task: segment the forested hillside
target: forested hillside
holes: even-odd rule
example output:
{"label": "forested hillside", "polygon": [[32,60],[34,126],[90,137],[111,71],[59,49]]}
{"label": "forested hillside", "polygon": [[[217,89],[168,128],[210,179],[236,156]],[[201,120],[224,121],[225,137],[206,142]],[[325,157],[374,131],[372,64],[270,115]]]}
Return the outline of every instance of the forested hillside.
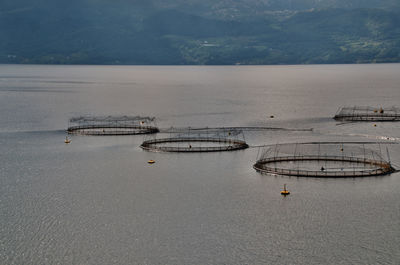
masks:
{"label": "forested hillside", "polygon": [[68,1],[54,0],[2,0],[0,4],[0,63],[102,64],[283,64],[400,62],[400,10],[396,0],[298,0],[163,0],[72,0]]}

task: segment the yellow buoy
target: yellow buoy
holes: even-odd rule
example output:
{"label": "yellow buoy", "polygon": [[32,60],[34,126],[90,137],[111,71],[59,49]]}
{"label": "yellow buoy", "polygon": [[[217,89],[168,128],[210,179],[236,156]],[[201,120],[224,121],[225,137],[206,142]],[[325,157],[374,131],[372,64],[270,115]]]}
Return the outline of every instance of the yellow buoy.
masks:
{"label": "yellow buoy", "polygon": [[67,136],[66,139],[63,141],[67,144],[69,144],[71,142],[70,138],[69,140]]}
{"label": "yellow buoy", "polygon": [[286,188],[286,184],[284,184],[284,188],[281,192],[281,195],[285,196],[290,194],[290,193]]}
{"label": "yellow buoy", "polygon": [[153,160],[148,160],[149,165],[150,164],[154,164],[156,162]]}

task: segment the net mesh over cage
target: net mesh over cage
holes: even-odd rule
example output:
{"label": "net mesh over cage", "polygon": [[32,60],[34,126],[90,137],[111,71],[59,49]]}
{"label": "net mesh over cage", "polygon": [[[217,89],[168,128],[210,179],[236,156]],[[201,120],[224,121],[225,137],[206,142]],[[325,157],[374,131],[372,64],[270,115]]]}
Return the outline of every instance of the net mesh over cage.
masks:
{"label": "net mesh over cage", "polygon": [[365,106],[356,106],[352,107],[344,107],[340,108],[334,117],[334,119],[342,121],[400,121],[400,108],[392,107],[383,108],[381,107],[377,108]]}
{"label": "net mesh over cage", "polygon": [[187,128],[185,129],[181,128],[178,133],[170,134],[170,137],[166,138],[155,138],[146,140],[142,143],[141,148],[148,151],[163,152],[206,152],[229,151],[244,149],[248,148],[248,146],[244,139],[243,131],[239,130],[227,130],[223,128],[217,129],[216,128],[210,129],[197,129]]}
{"label": "net mesh over cage", "polygon": [[387,156],[390,157],[387,149],[383,150],[379,144],[373,144],[337,143],[299,143],[297,144],[280,144],[273,146],[269,146],[264,149],[253,167],[259,172],[270,174],[294,176],[319,177],[357,177],[383,175],[391,173],[395,170],[391,165],[389,158],[383,159],[382,151],[387,152]]}
{"label": "net mesh over cage", "polygon": [[146,134],[150,134],[159,132],[159,129],[155,125],[155,118],[150,117],[132,116],[82,116],[69,119],[69,125],[67,131],[70,134],[93,135],[127,135]]}

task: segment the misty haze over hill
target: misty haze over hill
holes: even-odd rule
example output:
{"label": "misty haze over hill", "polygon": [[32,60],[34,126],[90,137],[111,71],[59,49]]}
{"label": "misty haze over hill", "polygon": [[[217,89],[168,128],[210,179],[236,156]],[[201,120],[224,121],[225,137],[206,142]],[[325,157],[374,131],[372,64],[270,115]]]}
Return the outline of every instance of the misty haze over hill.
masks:
{"label": "misty haze over hill", "polygon": [[67,1],[55,0],[2,0],[0,4],[0,63],[45,63],[68,64],[280,64],[337,63],[400,62],[400,8],[397,0],[220,0],[74,0]]}

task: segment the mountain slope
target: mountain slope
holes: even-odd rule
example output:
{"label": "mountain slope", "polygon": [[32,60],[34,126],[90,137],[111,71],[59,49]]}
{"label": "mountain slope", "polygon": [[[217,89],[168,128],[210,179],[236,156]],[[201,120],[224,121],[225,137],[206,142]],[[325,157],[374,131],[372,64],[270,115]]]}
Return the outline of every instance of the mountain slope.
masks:
{"label": "mountain slope", "polygon": [[[0,63],[45,63],[80,64],[280,64],[326,63],[391,62],[400,62],[400,12],[394,7],[397,1],[359,0],[348,1],[338,0],[298,0],[295,6],[291,0],[218,0],[163,0],[146,1],[142,0],[73,0],[67,1],[51,0],[3,0],[0,4]],[[314,9],[320,7],[330,7],[322,9]]]}

